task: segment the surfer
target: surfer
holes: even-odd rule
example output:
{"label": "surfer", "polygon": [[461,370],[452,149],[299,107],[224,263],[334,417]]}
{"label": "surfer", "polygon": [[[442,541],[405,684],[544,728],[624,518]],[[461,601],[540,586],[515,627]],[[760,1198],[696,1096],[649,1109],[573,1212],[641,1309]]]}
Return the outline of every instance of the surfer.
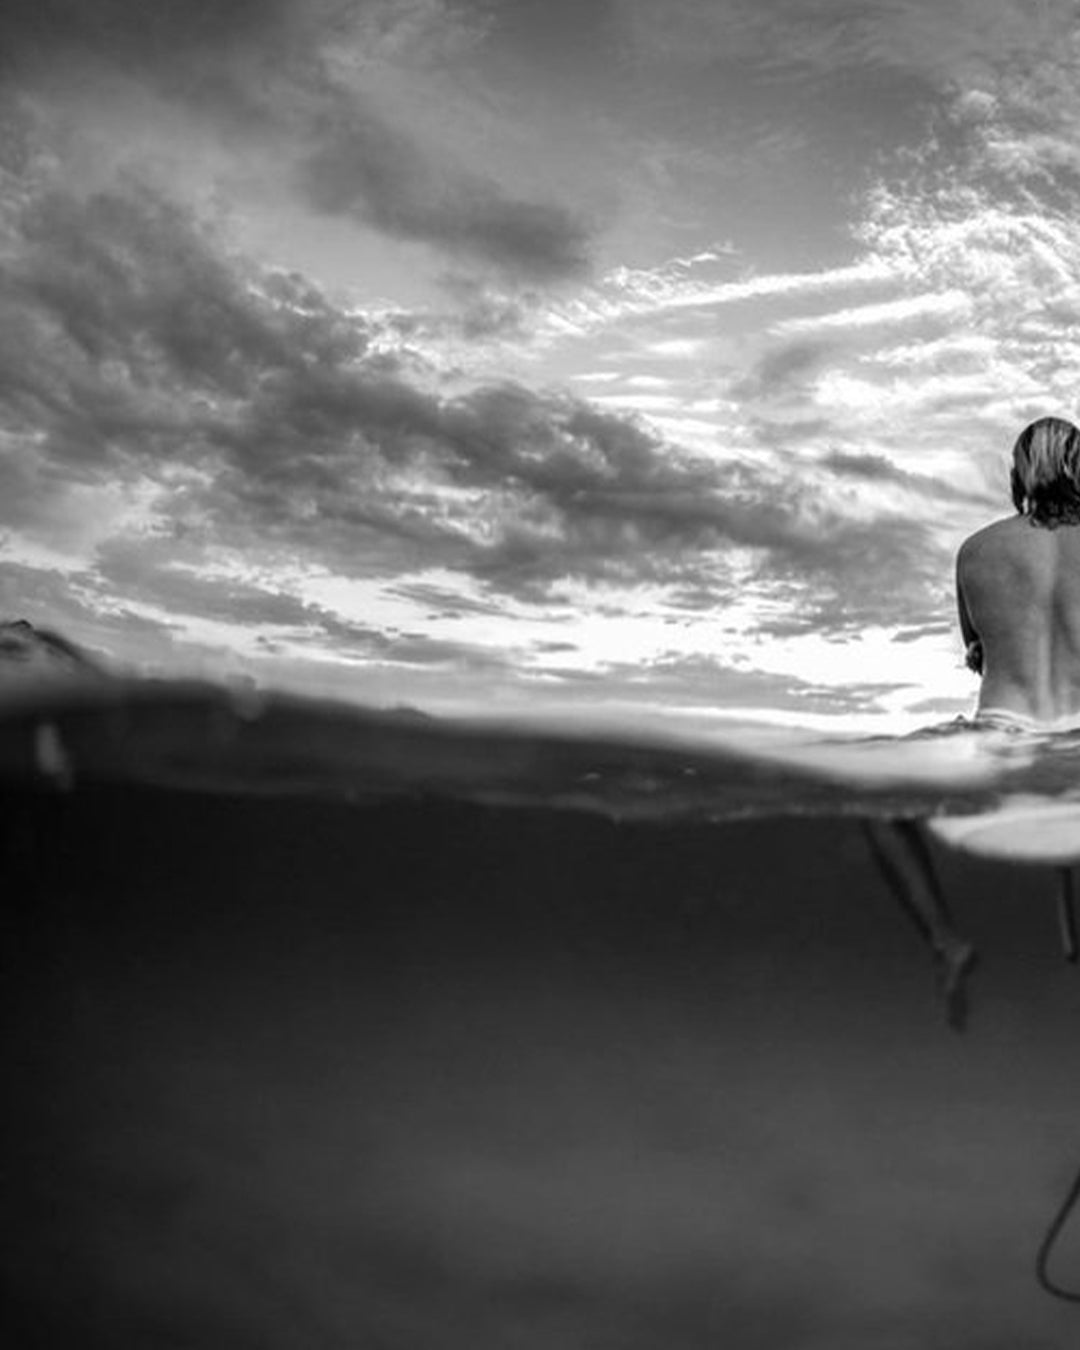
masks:
{"label": "surfer", "polygon": [[[1015,514],[980,529],[961,544],[956,563],[957,604],[966,665],[980,677],[980,688],[973,725],[1026,733],[1080,727],[1080,528],[1080,431],[1071,421],[1046,416],[1025,427],[1014,444],[1010,482]],[[956,931],[933,865],[931,850],[919,821],[867,824],[867,839],[878,865],[903,906],[932,947],[950,1024],[961,1028],[966,1015],[965,981],[977,961],[975,951]]]}

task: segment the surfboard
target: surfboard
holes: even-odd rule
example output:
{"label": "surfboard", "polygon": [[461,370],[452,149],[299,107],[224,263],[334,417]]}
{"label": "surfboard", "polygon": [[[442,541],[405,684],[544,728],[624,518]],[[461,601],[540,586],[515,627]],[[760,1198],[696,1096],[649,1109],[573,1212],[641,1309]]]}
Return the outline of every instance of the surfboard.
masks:
{"label": "surfboard", "polygon": [[1075,912],[1075,886],[1071,868],[1080,863],[1080,801],[1055,799],[1030,795],[1017,795],[1005,799],[994,809],[969,815],[940,816],[927,820],[928,830],[944,845],[970,855],[995,862],[1047,866],[1057,869],[1059,877],[1056,905],[1059,934],[1065,959],[1074,965],[1080,958],[1080,940]]}
{"label": "surfboard", "polygon": [[1019,795],[1006,798],[991,810],[965,815],[937,816],[926,821],[930,832],[944,845],[964,853],[988,860],[1065,867],[1080,865],[1080,801]]}

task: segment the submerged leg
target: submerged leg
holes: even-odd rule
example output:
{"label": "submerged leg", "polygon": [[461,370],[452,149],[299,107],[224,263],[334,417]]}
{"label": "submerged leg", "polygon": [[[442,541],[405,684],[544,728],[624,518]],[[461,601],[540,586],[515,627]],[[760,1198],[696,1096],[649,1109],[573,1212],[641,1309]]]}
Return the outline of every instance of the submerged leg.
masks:
{"label": "submerged leg", "polygon": [[948,1021],[955,1029],[962,1029],[966,1021],[967,1005],[964,981],[975,965],[976,955],[973,946],[959,935],[937,877],[928,845],[918,822],[907,820],[864,821],[864,829],[870,850],[883,875],[905,912],[932,947]]}
{"label": "submerged leg", "polygon": [[1077,963],[1079,953],[1074,906],[1074,892],[1072,871],[1067,867],[1058,868],[1059,878],[1059,886],[1057,906],[1060,933],[1065,959],[1071,963]]}

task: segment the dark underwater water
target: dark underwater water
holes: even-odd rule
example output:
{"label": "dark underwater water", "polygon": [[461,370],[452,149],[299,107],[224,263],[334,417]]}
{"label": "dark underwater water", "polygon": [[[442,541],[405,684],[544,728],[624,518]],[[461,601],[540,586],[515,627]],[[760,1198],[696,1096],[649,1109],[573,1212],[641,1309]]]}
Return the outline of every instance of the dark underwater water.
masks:
{"label": "dark underwater water", "polygon": [[[1053,877],[949,856],[939,859],[963,931],[984,958],[974,982],[971,1027],[962,1037],[944,1025],[927,954],[896,909],[849,810],[718,822],[659,817],[622,820],[541,803],[483,803],[410,788],[351,802],[310,793],[214,791],[83,776],[59,789],[10,762],[2,797],[5,1073],[4,1257],[9,1344],[28,1347],[588,1347],[589,1350],[974,1350],[1075,1346],[1080,1310],[1051,1300],[1035,1284],[1034,1250],[1080,1159],[1080,974],[1060,960],[1053,917]],[[1080,1287],[1080,1232],[1066,1232],[1055,1271]]]}

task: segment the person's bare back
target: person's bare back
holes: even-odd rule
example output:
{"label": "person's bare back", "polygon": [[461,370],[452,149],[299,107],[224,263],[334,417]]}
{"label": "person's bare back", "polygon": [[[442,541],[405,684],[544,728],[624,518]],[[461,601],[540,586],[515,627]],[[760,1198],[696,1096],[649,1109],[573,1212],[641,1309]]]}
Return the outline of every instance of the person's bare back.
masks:
{"label": "person's bare back", "polygon": [[1025,514],[993,523],[972,536],[962,545],[957,562],[957,591],[962,632],[966,645],[977,640],[981,648],[981,684],[978,706],[980,714],[1000,709],[1045,724],[1080,715],[1080,523],[1044,524]]}
{"label": "person's bare back", "polygon": [[1028,425],[1014,443],[1009,487],[1017,516],[995,522],[966,539],[957,557],[957,596],[960,622],[969,667],[982,676],[977,716],[985,720],[1001,719],[1028,725],[1050,725],[1080,718],[1080,430],[1071,421],[1047,416]]}

